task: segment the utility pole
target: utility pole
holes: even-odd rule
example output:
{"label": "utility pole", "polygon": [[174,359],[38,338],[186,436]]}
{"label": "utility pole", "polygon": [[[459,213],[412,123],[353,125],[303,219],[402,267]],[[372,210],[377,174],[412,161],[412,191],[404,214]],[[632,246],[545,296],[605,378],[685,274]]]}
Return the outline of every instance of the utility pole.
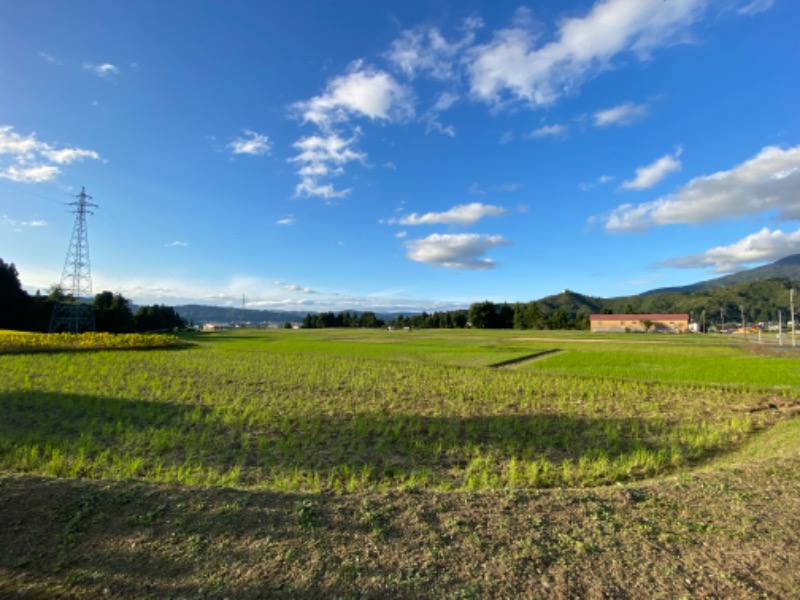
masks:
{"label": "utility pole", "polygon": [[740,305],[741,318],[742,322],[742,328],[744,335],[744,340],[747,341],[747,330],[745,320],[743,305]]}
{"label": "utility pole", "polygon": [[720,314],[722,322],[721,327],[721,333],[724,333],[724,308],[721,308],[720,310]]}
{"label": "utility pole", "polygon": [[779,324],[778,334],[779,344],[781,346],[783,346],[782,327],[782,311],[778,308]]}
{"label": "utility pole", "polygon": [[95,327],[92,292],[92,286],[86,218],[86,214],[95,214],[89,209],[99,206],[88,201],[92,199],[82,186],[81,193],[76,196],[77,201],[68,204],[74,207],[72,211],[76,216],[60,283],[62,293],[73,298],[66,303],[59,299],[55,303],[49,329],[51,333],[61,331],[72,333],[79,333],[83,331],[94,331]]}
{"label": "utility pole", "polygon": [[792,346],[796,346],[794,338],[794,295],[798,292],[793,287],[789,292],[789,304],[792,308]]}

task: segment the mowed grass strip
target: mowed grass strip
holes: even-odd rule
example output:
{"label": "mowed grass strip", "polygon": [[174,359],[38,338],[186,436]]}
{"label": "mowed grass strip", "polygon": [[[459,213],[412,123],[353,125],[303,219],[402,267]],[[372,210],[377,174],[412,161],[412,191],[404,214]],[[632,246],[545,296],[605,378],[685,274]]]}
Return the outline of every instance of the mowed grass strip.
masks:
{"label": "mowed grass strip", "polygon": [[[364,346],[393,346],[378,334],[345,337],[342,333],[296,336],[297,331],[217,338],[184,352],[129,353],[107,352],[0,356],[0,415],[0,469],[48,476],[114,479],[141,478],[155,481],[301,492],[389,490],[492,490],[594,485],[630,481],[677,470],[736,447],[750,434],[774,423],[793,402],[790,395],[756,390],[651,383],[601,377],[566,377],[530,372],[458,367],[427,362],[422,348],[442,335],[425,338],[408,353],[413,359],[397,359],[400,347],[370,360],[360,355]],[[448,351],[482,356],[481,362],[517,349],[508,338],[457,335]],[[328,341],[339,348],[327,355],[316,351]],[[307,339],[313,354],[303,354],[301,340]]]}

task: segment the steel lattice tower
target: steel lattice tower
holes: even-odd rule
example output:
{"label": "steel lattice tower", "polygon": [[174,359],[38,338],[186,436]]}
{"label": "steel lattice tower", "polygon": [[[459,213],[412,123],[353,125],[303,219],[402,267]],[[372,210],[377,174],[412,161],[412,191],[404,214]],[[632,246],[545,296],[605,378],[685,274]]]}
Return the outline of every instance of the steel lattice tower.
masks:
{"label": "steel lattice tower", "polygon": [[95,208],[99,206],[87,201],[93,198],[85,193],[84,187],[76,197],[78,201],[70,203],[76,216],[68,250],[61,277],[60,288],[64,294],[71,297],[71,301],[56,301],[49,329],[51,333],[62,331],[76,333],[95,330],[95,323],[93,306],[91,274],[86,219],[86,214],[93,214],[89,208]]}

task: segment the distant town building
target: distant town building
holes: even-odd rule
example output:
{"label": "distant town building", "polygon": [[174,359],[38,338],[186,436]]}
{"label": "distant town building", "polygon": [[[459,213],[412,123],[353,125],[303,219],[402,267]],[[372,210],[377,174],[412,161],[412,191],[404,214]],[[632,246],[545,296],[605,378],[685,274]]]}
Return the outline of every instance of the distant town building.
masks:
{"label": "distant town building", "polygon": [[210,331],[208,332],[219,331],[230,330],[234,328],[233,324],[227,323],[204,323],[202,329],[204,331]]}
{"label": "distant town building", "polygon": [[590,330],[594,332],[643,332],[647,331],[680,333],[689,331],[689,315],[685,313],[679,314],[590,314]]}

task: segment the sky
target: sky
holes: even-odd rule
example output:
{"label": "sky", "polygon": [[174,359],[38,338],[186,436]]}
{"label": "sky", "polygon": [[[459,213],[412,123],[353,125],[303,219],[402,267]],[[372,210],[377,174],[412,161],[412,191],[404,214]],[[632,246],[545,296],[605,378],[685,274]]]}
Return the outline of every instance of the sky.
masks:
{"label": "sky", "polygon": [[479,301],[524,302],[568,290],[608,298],[709,279],[800,253],[800,3],[792,0],[576,0],[527,2],[332,0],[280,2],[10,0],[0,3],[0,258],[16,267],[29,292],[59,284],[75,219],[70,204],[83,187],[97,206],[87,218],[93,292],[111,290],[139,304],[208,304],[305,311],[352,310],[400,311],[451,310]]}

